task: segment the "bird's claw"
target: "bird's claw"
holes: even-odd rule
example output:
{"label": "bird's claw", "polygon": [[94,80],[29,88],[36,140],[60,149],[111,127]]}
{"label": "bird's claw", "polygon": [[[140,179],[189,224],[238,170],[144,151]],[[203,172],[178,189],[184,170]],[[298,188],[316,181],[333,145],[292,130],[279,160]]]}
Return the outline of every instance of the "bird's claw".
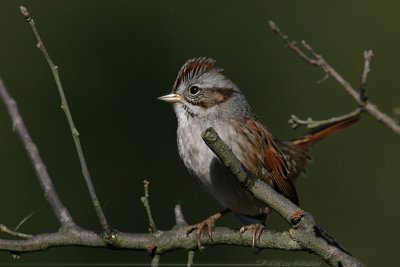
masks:
{"label": "bird's claw", "polygon": [[205,229],[207,229],[207,232],[212,242],[212,235],[215,225],[215,221],[220,217],[218,217],[214,215],[197,224],[193,225],[188,228],[186,232],[186,233],[188,237],[190,233],[196,230],[198,248],[201,248],[201,237]]}
{"label": "bird's claw", "polygon": [[265,227],[262,224],[258,223],[256,224],[254,224],[246,225],[240,228],[240,234],[242,237],[242,234],[248,230],[252,230],[253,231],[252,240],[252,247],[255,248],[256,242],[256,240],[260,240],[260,237]]}

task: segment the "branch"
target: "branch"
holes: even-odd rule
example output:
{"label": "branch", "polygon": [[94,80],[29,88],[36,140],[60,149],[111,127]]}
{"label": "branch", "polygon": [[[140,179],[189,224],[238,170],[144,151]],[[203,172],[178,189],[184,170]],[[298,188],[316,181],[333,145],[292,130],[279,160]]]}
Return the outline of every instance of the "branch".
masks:
{"label": "branch", "polygon": [[298,47],[296,42],[290,41],[286,35],[281,32],[275,22],[269,20],[269,25],[272,31],[278,35],[282,39],[286,46],[292,50],[302,59],[311,65],[319,67],[328,75],[333,77],[346,91],[364,111],[368,113],[378,121],[382,123],[398,135],[400,135],[400,125],[392,118],[383,112],[379,110],[377,106],[366,98],[365,92],[367,77],[370,70],[370,64],[373,54],[372,50],[364,51],[364,67],[361,79],[360,94],[355,90],[350,83],[345,80],[322,56],[314,51],[313,48],[304,41],[301,42],[302,46],[309,55],[306,54],[303,50]]}
{"label": "branch", "polygon": [[324,125],[333,123],[337,122],[356,116],[361,113],[362,109],[358,108],[357,109],[347,114],[341,116],[329,118],[330,119],[316,121],[309,117],[307,120],[303,120],[292,114],[288,122],[290,122],[289,123],[293,129],[295,129],[303,125],[307,127],[308,128],[312,128],[319,127]]}
{"label": "branch", "polygon": [[182,211],[181,206],[180,204],[177,204],[174,209],[176,225],[181,226],[186,226],[188,225],[185,219]]}
{"label": "branch", "polygon": [[363,70],[361,76],[360,91],[360,95],[361,101],[365,102],[369,99],[368,98],[366,95],[367,80],[369,72],[370,72],[370,63],[374,55],[372,50],[367,50],[369,51],[364,51],[364,65]]}
{"label": "branch", "polygon": [[14,231],[10,229],[6,226],[2,224],[0,224],[0,232],[16,237],[23,238],[31,238],[34,236],[32,235],[26,234],[15,231]]}
{"label": "branch", "polygon": [[20,114],[15,100],[11,97],[1,78],[0,80],[0,96],[6,107],[12,122],[13,128],[17,133],[26,151],[37,176],[40,184],[44,192],[44,195],[51,207],[62,227],[76,227],[76,226],[69,212],[59,198],[52,181],[47,171],[46,167],[41,158],[38,149],[34,143],[28,131]]}
{"label": "branch", "polygon": [[[197,237],[194,235],[187,237],[186,232],[188,227],[183,226],[175,227],[169,231],[159,231],[157,235],[150,233],[130,233],[118,232],[115,234],[112,248],[117,249],[128,249],[149,251],[149,247],[157,254],[163,254],[167,252],[180,249],[189,250],[197,250]],[[59,232],[42,234],[36,235],[32,238],[21,240],[10,240],[0,239],[0,250],[18,252],[28,252],[44,250],[52,247],[71,246],[98,247],[109,248],[110,246],[104,242],[103,238],[96,232],[78,228],[72,228],[65,230],[60,230]],[[212,242],[208,237],[203,237],[202,245],[218,245],[227,244],[231,245],[251,247],[252,239],[251,235],[245,235],[241,236],[240,232],[226,228],[221,227],[217,227],[213,233],[213,238]],[[304,250],[297,242],[293,241],[288,232],[279,232],[266,230],[257,244],[259,248],[264,248],[288,250],[295,251]]]}
{"label": "branch", "polygon": [[151,267],[157,267],[159,266],[160,256],[159,254],[158,254],[154,256],[151,261]]}
{"label": "branch", "polygon": [[[159,231],[156,226],[153,218],[149,201],[149,181],[145,180],[143,181],[144,187],[144,195],[145,196],[141,197],[141,201],[145,208],[149,223],[149,232],[151,233],[155,233]],[[160,258],[160,254],[154,254],[156,246],[152,245],[150,246],[149,247],[149,253],[152,257],[151,262],[151,267],[158,267],[159,265]]]}
{"label": "branch", "polygon": [[353,257],[346,251],[318,225],[312,215],[302,210],[297,206],[277,192],[264,182],[250,174],[244,167],[228,146],[223,142],[213,128],[208,128],[202,135],[205,142],[224,164],[231,173],[236,176],[242,186],[260,200],[267,204],[281,215],[292,227],[289,231],[291,238],[299,244],[302,248],[319,256],[332,266],[362,266],[363,264],[357,259]]}
{"label": "branch", "polygon": [[82,170],[82,173],[86,182],[92,201],[94,207],[98,218],[102,227],[105,232],[110,232],[109,226],[96,194],[86,162],[82,148],[80,142],[78,129],[75,126],[61,82],[58,70],[58,66],[54,64],[39,34],[34,21],[30,16],[29,11],[23,6],[19,6],[22,14],[31,27],[37,41],[37,46],[42,53],[46,60],[51,70],[56,83],[57,87],[61,100],[61,107],[63,110],[67,119],[73,138],[74,142],[78,155]]}
{"label": "branch", "polygon": [[194,260],[195,252],[192,250],[191,249],[188,253],[187,267],[193,267],[194,265]]}
{"label": "branch", "polygon": [[152,233],[154,233],[158,231],[158,230],[155,224],[152,214],[149,202],[149,181],[145,180],[143,181],[144,187],[144,195],[145,196],[141,197],[141,201],[144,206],[145,207],[149,223],[149,231]]}
{"label": "branch", "polygon": [[[175,206],[174,213],[175,211],[175,217],[176,225],[178,226],[187,227],[188,225],[183,215],[183,214],[180,203]],[[187,267],[193,267],[194,263],[195,250],[189,250],[188,253],[187,263]]]}

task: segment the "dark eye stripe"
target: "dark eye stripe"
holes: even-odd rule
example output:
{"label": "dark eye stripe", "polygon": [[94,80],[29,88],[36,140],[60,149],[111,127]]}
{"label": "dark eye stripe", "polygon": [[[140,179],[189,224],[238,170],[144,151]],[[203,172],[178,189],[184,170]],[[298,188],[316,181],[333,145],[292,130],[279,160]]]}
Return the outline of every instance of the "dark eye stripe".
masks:
{"label": "dark eye stripe", "polygon": [[236,90],[229,88],[223,88],[215,87],[217,88],[208,89],[206,90],[200,99],[200,101],[195,104],[204,108],[208,108],[225,102],[235,93],[237,92]]}

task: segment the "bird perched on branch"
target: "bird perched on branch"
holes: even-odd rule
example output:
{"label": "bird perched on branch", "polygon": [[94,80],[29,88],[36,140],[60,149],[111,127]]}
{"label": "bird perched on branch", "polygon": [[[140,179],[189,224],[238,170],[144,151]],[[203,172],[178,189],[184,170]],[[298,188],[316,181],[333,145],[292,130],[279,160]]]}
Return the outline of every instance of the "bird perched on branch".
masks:
{"label": "bird perched on branch", "polygon": [[242,163],[244,167],[256,177],[269,185],[297,205],[299,200],[294,184],[295,178],[304,172],[309,158],[309,150],[310,146],[331,135],[353,124],[359,120],[359,116],[355,116],[320,127],[304,136],[285,142],[280,141],[265,127],[252,110],[245,97],[236,85],[222,74],[220,69],[215,66],[215,59],[202,57],[188,60],[182,67],[179,72],[172,89],[172,93],[157,98],[172,104],[178,121],[177,140],[179,154],[188,171],[199,183],[203,188],[217,199],[224,208],[222,212],[215,214],[198,224],[189,227],[188,233],[197,229],[198,243],[200,247],[200,238],[205,229],[211,237],[215,221],[228,211],[232,211],[246,225],[241,228],[241,232],[251,229],[253,233],[253,245],[262,232],[266,218],[270,211],[267,205],[242,188],[235,177],[230,173],[204,142],[201,136],[208,127],[213,127]]}

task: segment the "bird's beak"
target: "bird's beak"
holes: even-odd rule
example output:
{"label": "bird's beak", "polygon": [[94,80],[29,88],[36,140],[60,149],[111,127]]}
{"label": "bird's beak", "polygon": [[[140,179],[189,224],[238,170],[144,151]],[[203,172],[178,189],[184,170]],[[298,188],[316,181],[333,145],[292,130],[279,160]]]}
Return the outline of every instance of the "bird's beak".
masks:
{"label": "bird's beak", "polygon": [[156,98],[159,100],[165,101],[166,102],[173,103],[180,102],[182,100],[182,96],[179,95],[174,93],[172,93]]}

